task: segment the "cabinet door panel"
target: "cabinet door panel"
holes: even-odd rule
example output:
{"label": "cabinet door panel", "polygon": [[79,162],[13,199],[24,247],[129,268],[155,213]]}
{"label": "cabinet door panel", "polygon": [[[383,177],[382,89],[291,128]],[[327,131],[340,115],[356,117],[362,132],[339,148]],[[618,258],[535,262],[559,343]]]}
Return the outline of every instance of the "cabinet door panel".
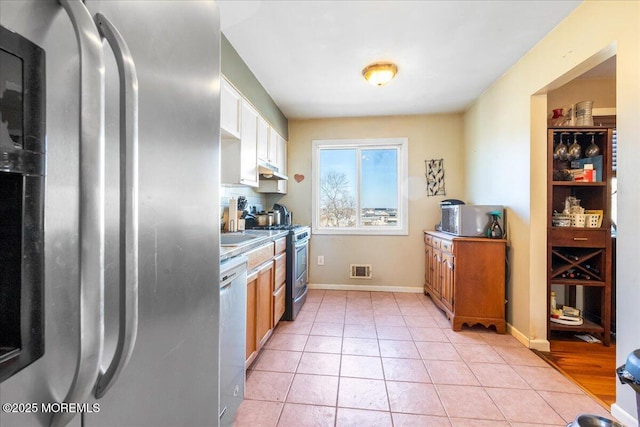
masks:
{"label": "cabinet door panel", "polygon": [[274,318],[274,323],[273,327],[275,327],[284,314],[285,310],[285,305],[286,287],[284,283],[279,289],[274,292],[273,299],[274,313],[273,320]]}
{"label": "cabinet door panel", "polygon": [[240,117],[241,95],[224,79],[222,80],[221,95],[221,123],[220,123],[223,136],[230,136],[238,138],[240,137]]}
{"label": "cabinet door panel", "polygon": [[437,299],[440,299],[442,291],[442,268],[441,264],[442,260],[442,252],[434,248],[432,256],[432,262],[433,268],[431,271],[432,276],[431,277],[432,289],[434,294]]}
{"label": "cabinet door panel", "polygon": [[453,255],[444,253],[442,256],[442,260],[440,264],[440,270],[442,281],[441,299],[446,307],[453,311],[454,299],[454,259]]}
{"label": "cabinet door panel", "polygon": [[273,261],[270,261],[258,270],[256,296],[256,325],[257,347],[260,348],[264,343],[268,337],[272,327],[272,306],[273,280]]}
{"label": "cabinet door panel", "polygon": [[257,126],[257,151],[258,159],[268,163],[269,153],[268,143],[269,141],[269,126],[267,122],[259,115]]}
{"label": "cabinet door panel", "polygon": [[257,151],[257,125],[258,113],[245,100],[242,103],[241,147],[240,160],[240,169],[241,183],[249,186],[258,187]]}
{"label": "cabinet door panel", "polygon": [[248,277],[247,290],[247,315],[246,338],[246,360],[248,361],[257,350],[256,325],[256,302],[257,276]]}
{"label": "cabinet door panel", "polygon": [[424,274],[425,278],[425,292],[429,292],[433,286],[432,281],[432,271],[433,267],[432,262],[432,254],[433,250],[431,246],[425,244],[425,270]]}
{"label": "cabinet door panel", "polygon": [[274,258],[275,264],[275,274],[274,287],[277,288],[286,280],[286,253],[282,253]]}
{"label": "cabinet door panel", "polygon": [[278,141],[279,135],[272,126],[269,130],[270,134],[269,133],[268,154],[268,161],[273,164],[277,164],[277,159]]}

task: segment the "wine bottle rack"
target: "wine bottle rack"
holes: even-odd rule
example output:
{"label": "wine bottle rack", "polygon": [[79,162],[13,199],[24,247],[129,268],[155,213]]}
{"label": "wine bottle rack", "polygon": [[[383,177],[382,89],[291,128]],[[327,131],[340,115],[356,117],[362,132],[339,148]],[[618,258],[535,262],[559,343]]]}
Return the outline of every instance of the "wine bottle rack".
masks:
{"label": "wine bottle rack", "polygon": [[570,252],[567,248],[554,248],[552,250],[552,268],[551,277],[554,283],[565,282],[568,284],[580,284],[588,286],[604,286],[606,281],[602,272],[602,260],[605,249],[585,250],[578,252],[574,251]]}

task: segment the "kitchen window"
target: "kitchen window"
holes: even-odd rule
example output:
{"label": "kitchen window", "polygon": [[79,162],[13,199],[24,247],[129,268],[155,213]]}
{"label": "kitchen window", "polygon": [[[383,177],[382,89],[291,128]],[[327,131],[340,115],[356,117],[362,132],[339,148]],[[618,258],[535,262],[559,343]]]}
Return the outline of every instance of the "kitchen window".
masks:
{"label": "kitchen window", "polygon": [[313,140],[313,215],[312,224],[314,234],[408,235],[408,147],[408,138],[386,138],[381,139],[331,140]]}

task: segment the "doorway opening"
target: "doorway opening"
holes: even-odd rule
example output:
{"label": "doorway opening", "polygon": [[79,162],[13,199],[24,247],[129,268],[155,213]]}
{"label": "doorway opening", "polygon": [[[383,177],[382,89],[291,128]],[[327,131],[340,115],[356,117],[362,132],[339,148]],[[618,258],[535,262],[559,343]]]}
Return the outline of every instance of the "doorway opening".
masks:
{"label": "doorway opening", "polygon": [[[611,262],[610,277],[605,280],[610,283],[611,299],[605,298],[604,290],[585,282],[583,286],[549,285],[549,293],[554,292],[557,297],[556,307],[571,306],[577,309],[586,322],[598,325],[609,324],[600,335],[591,331],[580,331],[578,326],[561,330],[555,327],[547,331],[547,337],[550,343],[550,351],[537,352],[539,355],[579,385],[588,393],[610,408],[616,399],[616,377],[615,372],[616,290],[617,190],[617,163],[616,155],[617,143],[616,120],[616,64],[615,45],[588,60],[592,67],[585,71],[585,64],[581,64],[579,72],[575,70],[562,77],[546,90],[548,126],[559,126],[552,119],[561,110],[566,114],[570,109],[576,119],[576,104],[585,101],[592,101],[593,126],[612,130],[611,168],[606,174],[610,179],[609,210],[603,214],[609,216],[612,230],[607,230],[607,238],[611,239],[608,251]],[[611,346],[601,345],[608,327],[611,331]],[[570,122],[568,116],[564,126],[576,126],[575,121]],[[577,256],[587,252],[582,249],[576,249]],[[554,254],[549,258],[555,261],[558,257]],[[604,314],[610,310],[610,319]],[[551,296],[547,295],[548,306]],[[591,338],[598,340],[592,343]],[[555,268],[548,265],[549,270]]]}

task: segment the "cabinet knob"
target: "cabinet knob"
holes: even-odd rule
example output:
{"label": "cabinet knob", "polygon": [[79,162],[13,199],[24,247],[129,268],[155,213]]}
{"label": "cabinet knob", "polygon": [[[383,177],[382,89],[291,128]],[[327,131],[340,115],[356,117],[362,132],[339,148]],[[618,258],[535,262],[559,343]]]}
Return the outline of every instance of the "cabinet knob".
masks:
{"label": "cabinet knob", "polygon": [[589,239],[586,237],[574,237],[573,240],[576,241],[586,241]]}

